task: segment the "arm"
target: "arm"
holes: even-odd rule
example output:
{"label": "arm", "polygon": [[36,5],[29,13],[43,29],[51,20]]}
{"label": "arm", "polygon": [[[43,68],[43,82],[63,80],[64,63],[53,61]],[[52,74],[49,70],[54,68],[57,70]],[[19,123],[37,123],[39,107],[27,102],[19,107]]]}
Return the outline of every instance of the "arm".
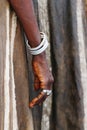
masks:
{"label": "arm", "polygon": [[10,3],[15,11],[23,27],[27,37],[29,41],[29,43],[31,47],[35,47],[39,45],[41,40],[40,37],[40,35],[36,19],[34,11],[33,3],[32,0],[9,0],[10,2]]}
{"label": "arm", "polygon": [[[9,0],[10,3],[14,9],[20,21],[21,22],[27,37],[30,45],[31,47],[35,47],[39,45],[41,41],[40,33],[38,27],[34,11],[34,7],[33,6],[32,0]],[[50,90],[52,88],[53,78],[53,77],[50,71],[49,72],[49,68],[47,62],[45,52],[41,52],[43,53],[36,55],[32,57],[32,64],[34,76],[34,84],[35,90],[37,90],[41,89],[41,90],[45,89]],[[41,92],[35,99],[34,99],[30,102],[29,106],[32,107],[35,105],[42,103],[46,98],[47,96],[47,94],[42,91]]]}

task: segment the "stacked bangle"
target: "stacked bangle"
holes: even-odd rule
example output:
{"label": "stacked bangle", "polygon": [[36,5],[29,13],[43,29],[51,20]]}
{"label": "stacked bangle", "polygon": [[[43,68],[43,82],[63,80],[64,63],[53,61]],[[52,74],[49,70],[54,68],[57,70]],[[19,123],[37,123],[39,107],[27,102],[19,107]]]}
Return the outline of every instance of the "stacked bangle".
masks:
{"label": "stacked bangle", "polygon": [[52,95],[52,90],[48,90],[44,89],[42,91],[44,94],[45,92],[48,97],[51,93]]}
{"label": "stacked bangle", "polygon": [[46,35],[42,32],[40,32],[41,38],[41,42],[37,47],[33,48],[32,49],[28,43],[28,39],[26,42],[27,47],[32,55],[37,55],[43,52],[43,50],[44,52],[47,47],[48,47],[48,43]]}

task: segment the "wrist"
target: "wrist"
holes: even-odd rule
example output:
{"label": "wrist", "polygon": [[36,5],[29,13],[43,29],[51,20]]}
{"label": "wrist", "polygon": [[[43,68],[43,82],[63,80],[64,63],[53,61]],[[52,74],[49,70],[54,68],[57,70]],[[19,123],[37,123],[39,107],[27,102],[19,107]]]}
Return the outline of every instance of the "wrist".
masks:
{"label": "wrist", "polygon": [[39,59],[40,59],[40,60],[44,58],[45,60],[46,56],[46,52],[45,51],[37,55],[32,55],[32,58]]}
{"label": "wrist", "polygon": [[36,34],[35,37],[34,35],[31,41],[30,39],[28,44],[32,47],[30,48],[34,48],[38,46],[41,42],[41,37],[39,33],[36,38]]}

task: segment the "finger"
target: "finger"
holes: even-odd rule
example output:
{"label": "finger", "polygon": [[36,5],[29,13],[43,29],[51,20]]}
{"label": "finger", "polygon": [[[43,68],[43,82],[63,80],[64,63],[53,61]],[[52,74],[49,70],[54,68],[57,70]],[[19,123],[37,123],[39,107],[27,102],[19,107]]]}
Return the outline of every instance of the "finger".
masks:
{"label": "finger", "polygon": [[30,102],[29,107],[33,108],[34,106],[39,104],[42,103],[43,103],[43,102],[47,97],[46,93],[41,92],[39,95]]}
{"label": "finger", "polygon": [[37,76],[35,76],[34,82],[34,86],[35,90],[38,90],[40,87],[40,82]]}

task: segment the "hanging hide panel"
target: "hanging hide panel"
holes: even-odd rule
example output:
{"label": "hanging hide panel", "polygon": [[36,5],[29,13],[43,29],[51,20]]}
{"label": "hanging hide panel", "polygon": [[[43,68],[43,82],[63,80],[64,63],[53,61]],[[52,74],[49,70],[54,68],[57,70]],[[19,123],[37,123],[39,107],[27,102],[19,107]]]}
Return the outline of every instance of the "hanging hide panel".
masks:
{"label": "hanging hide panel", "polygon": [[26,60],[27,62],[26,56],[26,52],[25,45],[22,33],[22,29],[19,23],[18,22],[18,26],[17,27],[15,40],[14,43],[15,41],[14,50],[14,73],[15,79],[16,91],[17,105],[18,121],[18,125],[20,130],[29,130],[29,129],[33,130],[32,116],[31,111],[29,108],[29,88],[28,73],[28,66]]}
{"label": "hanging hide panel", "polygon": [[[74,57],[75,73],[75,77],[78,91],[79,91],[81,105],[81,109],[83,113],[83,117],[80,112],[81,111],[77,111],[79,112],[79,120],[83,119],[83,124],[84,128],[82,130],[84,129],[85,130],[87,129],[87,101],[86,102],[87,98],[87,88],[86,90],[87,82],[87,52],[86,54],[87,50],[86,44],[87,38],[87,25],[85,11],[84,4],[84,0],[75,0],[71,1],[72,16],[72,20],[73,36],[73,41]],[[79,66],[78,64],[79,62]]]}
{"label": "hanging hide panel", "polygon": [[[49,19],[50,23],[51,41],[51,52],[52,58],[51,56],[52,61],[52,65],[54,78],[53,95],[52,113],[51,118],[51,129],[59,130],[57,129],[71,130],[78,130],[83,128],[83,122],[82,124],[83,118],[81,114],[81,118],[79,118],[79,114],[80,112],[82,115],[81,107],[80,95],[78,90],[77,87],[75,76],[74,60],[73,51],[73,40],[72,27],[72,23],[71,10],[72,12],[70,4],[70,0],[53,0],[55,1],[50,0],[49,2],[48,0],[49,10]],[[78,65],[79,67],[79,63],[78,61]]]}
{"label": "hanging hide panel", "polygon": [[21,32],[20,27],[17,23],[17,18],[15,14],[11,9],[7,1],[3,0],[1,0],[0,3],[0,41],[1,39],[0,46],[0,88],[0,130],[23,130],[21,129],[29,130],[29,129],[33,130],[32,116],[28,106],[29,101],[28,98],[29,98],[28,93],[28,76],[26,58],[25,47],[22,36]]}

